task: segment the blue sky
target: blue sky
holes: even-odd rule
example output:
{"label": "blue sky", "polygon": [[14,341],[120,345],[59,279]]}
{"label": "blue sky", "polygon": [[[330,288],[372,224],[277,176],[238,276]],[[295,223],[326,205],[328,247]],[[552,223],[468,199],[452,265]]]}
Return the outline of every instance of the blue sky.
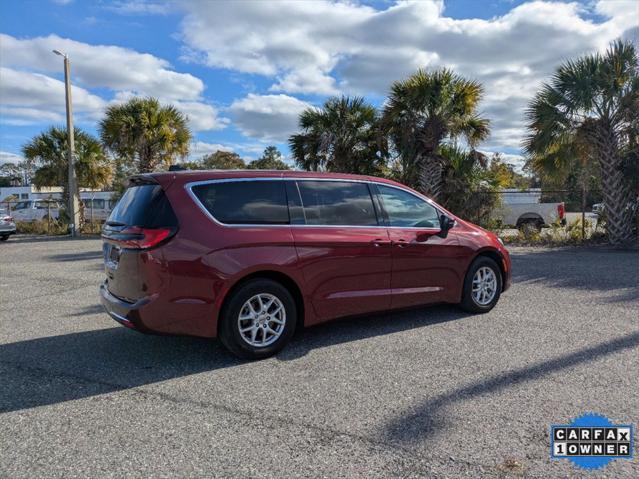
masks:
{"label": "blue sky", "polygon": [[621,36],[636,39],[639,28],[639,2],[632,0],[600,0],[573,2],[502,0],[426,0],[418,2],[375,1],[347,2],[309,1],[302,2],[144,1],[25,0],[0,4],[0,161],[17,161],[21,147],[28,139],[52,124],[63,124],[62,60],[49,52],[54,48],[68,51],[72,62],[76,125],[94,133],[104,106],[137,95],[152,95],[177,106],[189,116],[194,133],[191,160],[217,149],[235,150],[246,158],[256,158],[267,144],[276,144],[287,155],[286,138],[296,130],[296,117],[304,108],[320,105],[328,96],[338,94],[361,94],[380,106],[392,81],[404,77],[420,67],[431,68],[448,66],[485,84],[482,113],[492,120],[492,136],[482,148],[487,151],[502,151],[516,162],[524,130],[523,113],[527,100],[562,60],[587,52],[604,49],[611,40]]}

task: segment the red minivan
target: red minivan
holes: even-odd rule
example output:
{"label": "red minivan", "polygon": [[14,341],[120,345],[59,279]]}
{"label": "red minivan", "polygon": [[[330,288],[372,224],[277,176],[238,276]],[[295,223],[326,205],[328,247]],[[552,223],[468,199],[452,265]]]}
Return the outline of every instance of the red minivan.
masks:
{"label": "red minivan", "polygon": [[102,232],[106,279],[100,289],[102,302],[108,314],[124,326],[144,332],[218,337],[230,351],[243,358],[263,358],[278,352],[291,338],[296,329],[345,316],[437,303],[455,303],[472,312],[481,313],[491,310],[511,281],[511,262],[507,250],[495,235],[460,219],[416,191],[393,181],[366,176],[290,171],[182,171],[135,175],[105,224]]}

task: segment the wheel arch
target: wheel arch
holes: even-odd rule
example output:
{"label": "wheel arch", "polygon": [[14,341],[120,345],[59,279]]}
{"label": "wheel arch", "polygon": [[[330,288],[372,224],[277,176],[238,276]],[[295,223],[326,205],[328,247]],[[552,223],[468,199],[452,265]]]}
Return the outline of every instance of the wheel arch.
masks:
{"label": "wheel arch", "polygon": [[[260,270],[252,272],[238,279],[228,290],[224,296],[220,308],[220,315],[234,292],[249,281],[256,279],[268,279],[282,284],[292,295],[297,309],[297,320],[296,329],[301,329],[304,325],[305,310],[304,297],[299,286],[295,280],[287,274],[280,271],[272,270]],[[217,326],[218,334],[221,322],[218,316]]]}
{"label": "wheel arch", "polygon": [[527,212],[519,216],[516,222],[516,225],[518,228],[524,223],[532,220],[533,221],[539,222],[542,226],[545,222],[543,218],[540,214],[533,212]]}
{"label": "wheel arch", "polygon": [[493,260],[498,266],[500,271],[501,279],[501,285],[502,293],[504,290],[504,285],[506,280],[507,274],[504,264],[504,259],[502,255],[497,249],[488,248],[479,251],[473,258],[469,264],[467,268],[467,273],[473,263],[477,258],[482,257],[487,257]]}

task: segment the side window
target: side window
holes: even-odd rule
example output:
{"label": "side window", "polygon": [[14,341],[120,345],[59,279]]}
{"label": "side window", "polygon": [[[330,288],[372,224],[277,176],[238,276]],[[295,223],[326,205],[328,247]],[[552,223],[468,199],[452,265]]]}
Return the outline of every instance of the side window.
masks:
{"label": "side window", "polygon": [[105,207],[105,200],[103,199],[97,199],[93,198],[95,199],[89,199],[83,200],[86,208],[100,209],[104,209]]}
{"label": "side window", "polygon": [[267,181],[235,181],[210,183],[194,186],[192,191],[202,204],[217,221],[227,224],[289,224],[290,222],[284,181]]}
{"label": "side window", "polygon": [[439,228],[439,219],[437,210],[427,202],[416,196],[403,190],[391,187],[381,185],[377,185],[385,209],[389,218],[390,226],[409,227]]}
{"label": "side window", "polygon": [[301,197],[305,219],[307,225],[334,225],[363,226],[377,226],[378,222],[370,192],[367,184],[358,182],[326,181],[297,181]]}

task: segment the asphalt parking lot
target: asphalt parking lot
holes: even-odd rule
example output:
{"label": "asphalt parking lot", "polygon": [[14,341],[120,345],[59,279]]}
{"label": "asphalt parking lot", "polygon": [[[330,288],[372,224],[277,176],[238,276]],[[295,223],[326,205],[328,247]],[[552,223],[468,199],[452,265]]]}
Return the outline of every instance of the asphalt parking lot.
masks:
{"label": "asphalt parking lot", "polygon": [[[144,336],[116,325],[98,306],[97,288],[102,279],[100,241],[95,239],[39,241],[13,238],[0,246],[0,478],[134,477],[581,477],[584,473],[565,461],[550,461],[548,425],[569,422],[574,416],[594,410],[614,421],[639,424],[639,252],[604,249],[513,249],[514,284],[491,313],[473,317],[450,305],[343,320],[303,331],[280,356],[259,362],[242,362],[228,355],[216,341],[179,337]],[[639,458],[615,461],[595,477],[639,477]]]}

